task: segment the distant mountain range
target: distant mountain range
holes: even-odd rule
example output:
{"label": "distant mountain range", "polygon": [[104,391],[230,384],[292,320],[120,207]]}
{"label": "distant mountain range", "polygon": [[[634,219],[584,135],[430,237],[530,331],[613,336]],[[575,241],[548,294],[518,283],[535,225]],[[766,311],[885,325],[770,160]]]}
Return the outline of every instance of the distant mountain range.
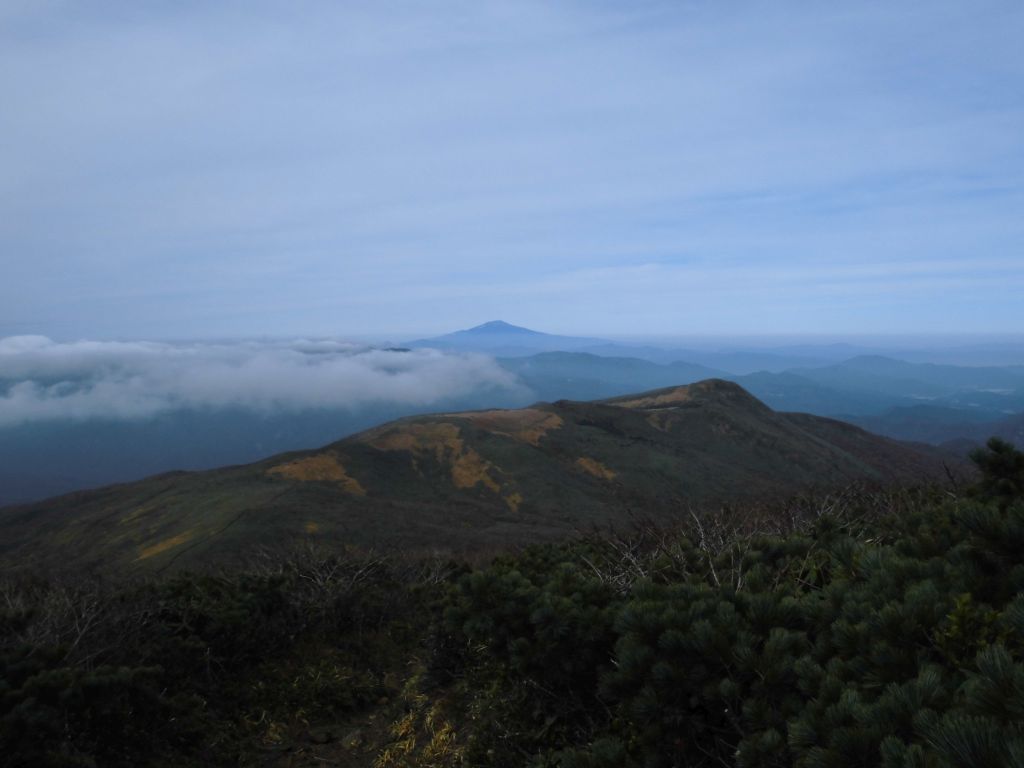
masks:
{"label": "distant mountain range", "polygon": [[[824,415],[851,421],[878,433],[899,439],[926,442],[963,450],[996,434],[1012,440],[1021,433],[1014,415],[1024,412],[1024,365],[957,365],[899,360],[848,344],[790,346],[767,351],[715,351],[632,346],[581,338],[549,335],[499,322],[494,322],[436,339],[422,340],[416,344],[444,346],[450,339],[462,351],[486,351],[490,339],[518,340],[502,347],[516,352],[500,361],[543,399],[611,397],[628,391],[716,377],[734,380],[775,409]],[[958,354],[969,359],[989,360],[1014,346],[982,345],[976,348],[960,348]],[[939,350],[917,350],[916,357],[951,357]]]}
{"label": "distant mountain range", "polygon": [[782,354],[760,351],[729,351],[665,348],[617,343],[597,338],[563,336],[543,333],[500,321],[491,321],[472,328],[436,337],[411,341],[405,345],[411,348],[432,348],[465,352],[478,352],[500,357],[526,357],[542,352],[580,352],[599,356],[638,359],[660,364],[683,362],[733,374],[740,374],[762,370],[780,371],[790,367],[826,363],[831,358],[820,358],[813,355]]}
{"label": "distant mountain range", "polygon": [[548,352],[524,357],[500,358],[499,362],[505,369],[515,374],[540,400],[570,399],[585,400],[605,398],[636,391],[690,383],[703,379],[728,376],[725,372],[697,364],[680,361],[667,364],[660,364],[641,359],[605,356],[579,352]]}
{"label": "distant mountain range", "polygon": [[1018,446],[1024,446],[1024,413],[1013,414],[997,420],[990,420],[983,414],[977,414],[969,410],[944,408],[924,405],[891,409],[879,415],[857,417],[848,420],[870,431],[912,441],[926,443],[942,447],[951,453],[963,455],[993,436],[999,437]]}
{"label": "distant mountain range", "polygon": [[485,550],[566,536],[594,525],[623,525],[634,516],[664,520],[685,513],[689,504],[786,495],[861,481],[874,484],[915,483],[941,474],[943,457],[933,450],[886,440],[844,423],[808,415],[776,413],[732,382],[714,380],[595,402],[557,401],[514,410],[483,410],[407,418],[377,427],[319,449],[279,455],[255,463],[202,472],[176,473],[0,510],[0,555],[6,565],[164,570],[184,566],[213,566],[265,547],[308,538],[327,546],[425,551]]}
{"label": "distant mountain range", "polygon": [[813,413],[853,421],[887,436],[939,444],[964,437],[977,441],[988,425],[998,434],[997,425],[1024,410],[1024,367],[961,367],[907,362],[876,356],[863,356],[826,366],[739,375],[682,361],[664,365],[635,358],[616,358],[579,352],[559,352],[499,360],[504,368],[516,374],[525,385],[545,399],[610,397],[634,390],[691,382],[713,376],[735,381],[776,410]]}
{"label": "distant mountain range", "polygon": [[760,372],[780,372],[795,368],[825,366],[857,358],[887,358],[906,362],[969,368],[978,367],[1024,366],[1024,341],[1019,339],[1006,342],[952,343],[948,346],[881,347],[846,343],[816,343],[784,344],[767,347],[752,347],[723,340],[712,348],[706,343],[698,347],[680,347],[673,344],[659,345],[617,342],[598,338],[563,336],[544,333],[496,320],[466,330],[411,342],[405,346],[481,352],[501,357],[526,356],[547,351],[575,351],[603,356],[636,358],[662,364],[683,361],[738,375]]}
{"label": "distant mountain range", "polygon": [[462,330],[436,337],[411,341],[403,345],[412,348],[426,347],[446,350],[481,352],[497,356],[527,356],[542,351],[572,351],[604,344],[601,339],[555,335],[540,332],[496,320],[466,330]]}

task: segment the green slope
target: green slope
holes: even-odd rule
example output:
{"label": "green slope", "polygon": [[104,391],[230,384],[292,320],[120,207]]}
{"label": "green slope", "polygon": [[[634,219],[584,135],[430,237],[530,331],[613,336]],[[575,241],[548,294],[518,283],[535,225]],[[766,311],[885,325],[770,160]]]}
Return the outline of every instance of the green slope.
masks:
{"label": "green slope", "polygon": [[687,505],[826,489],[857,481],[881,484],[916,482],[942,472],[942,460],[926,449],[881,438],[844,423],[806,415],[776,413],[733,383],[715,380],[598,402],[559,401],[518,410],[493,410],[414,417],[386,424],[317,450],[280,455],[252,464],[203,472],[177,473],[0,510],[0,555],[6,565],[82,566],[155,570],[214,565],[307,537],[329,546],[412,551],[487,551],[518,543],[558,538],[595,525],[622,524],[637,516],[664,520],[685,512]]}

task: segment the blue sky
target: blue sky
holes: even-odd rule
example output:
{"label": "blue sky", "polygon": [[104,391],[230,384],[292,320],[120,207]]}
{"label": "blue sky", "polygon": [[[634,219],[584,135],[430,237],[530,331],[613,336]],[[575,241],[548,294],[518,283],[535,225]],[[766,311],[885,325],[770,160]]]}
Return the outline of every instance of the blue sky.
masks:
{"label": "blue sky", "polygon": [[617,335],[976,333],[1024,330],[1024,9],[1020,2],[503,2],[91,3],[5,0],[0,12],[0,335],[41,334],[60,339],[227,337],[252,335],[423,336],[497,318],[554,332]]}

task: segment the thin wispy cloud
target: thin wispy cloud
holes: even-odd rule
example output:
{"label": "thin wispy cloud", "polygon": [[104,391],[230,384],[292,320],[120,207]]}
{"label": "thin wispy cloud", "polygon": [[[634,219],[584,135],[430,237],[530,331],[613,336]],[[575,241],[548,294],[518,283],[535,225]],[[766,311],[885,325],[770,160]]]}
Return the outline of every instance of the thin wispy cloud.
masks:
{"label": "thin wispy cloud", "polygon": [[[40,333],[63,339],[281,334],[425,333],[463,327],[497,316],[556,331],[619,333],[996,330],[1024,322],[1019,293],[1024,270],[1024,61],[1018,51],[1024,27],[1024,6],[1008,0],[854,3],[850,4],[658,2],[620,4],[515,2],[238,4],[12,3],[0,18],[0,87],[6,106],[0,125],[0,334]],[[672,277],[658,286],[620,280],[651,265]]]}

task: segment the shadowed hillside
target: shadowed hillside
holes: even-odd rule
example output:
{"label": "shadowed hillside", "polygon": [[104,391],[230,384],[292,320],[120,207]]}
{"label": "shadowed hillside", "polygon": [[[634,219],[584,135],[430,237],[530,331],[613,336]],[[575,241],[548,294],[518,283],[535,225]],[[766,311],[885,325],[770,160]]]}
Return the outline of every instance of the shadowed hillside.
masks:
{"label": "shadowed hillside", "polygon": [[556,539],[593,526],[621,524],[637,516],[664,521],[684,513],[688,504],[779,496],[862,481],[872,484],[913,483],[942,473],[942,458],[926,449],[883,439],[841,422],[806,415],[776,413],[737,385],[717,379],[598,402],[559,401],[518,410],[490,410],[416,417],[392,422],[316,450],[279,455],[257,463],[203,472],[166,474],[135,483],[78,493],[0,511],[4,559],[10,565],[123,567],[154,570],[219,563],[305,536],[335,547],[453,552],[497,548],[526,542]]}

